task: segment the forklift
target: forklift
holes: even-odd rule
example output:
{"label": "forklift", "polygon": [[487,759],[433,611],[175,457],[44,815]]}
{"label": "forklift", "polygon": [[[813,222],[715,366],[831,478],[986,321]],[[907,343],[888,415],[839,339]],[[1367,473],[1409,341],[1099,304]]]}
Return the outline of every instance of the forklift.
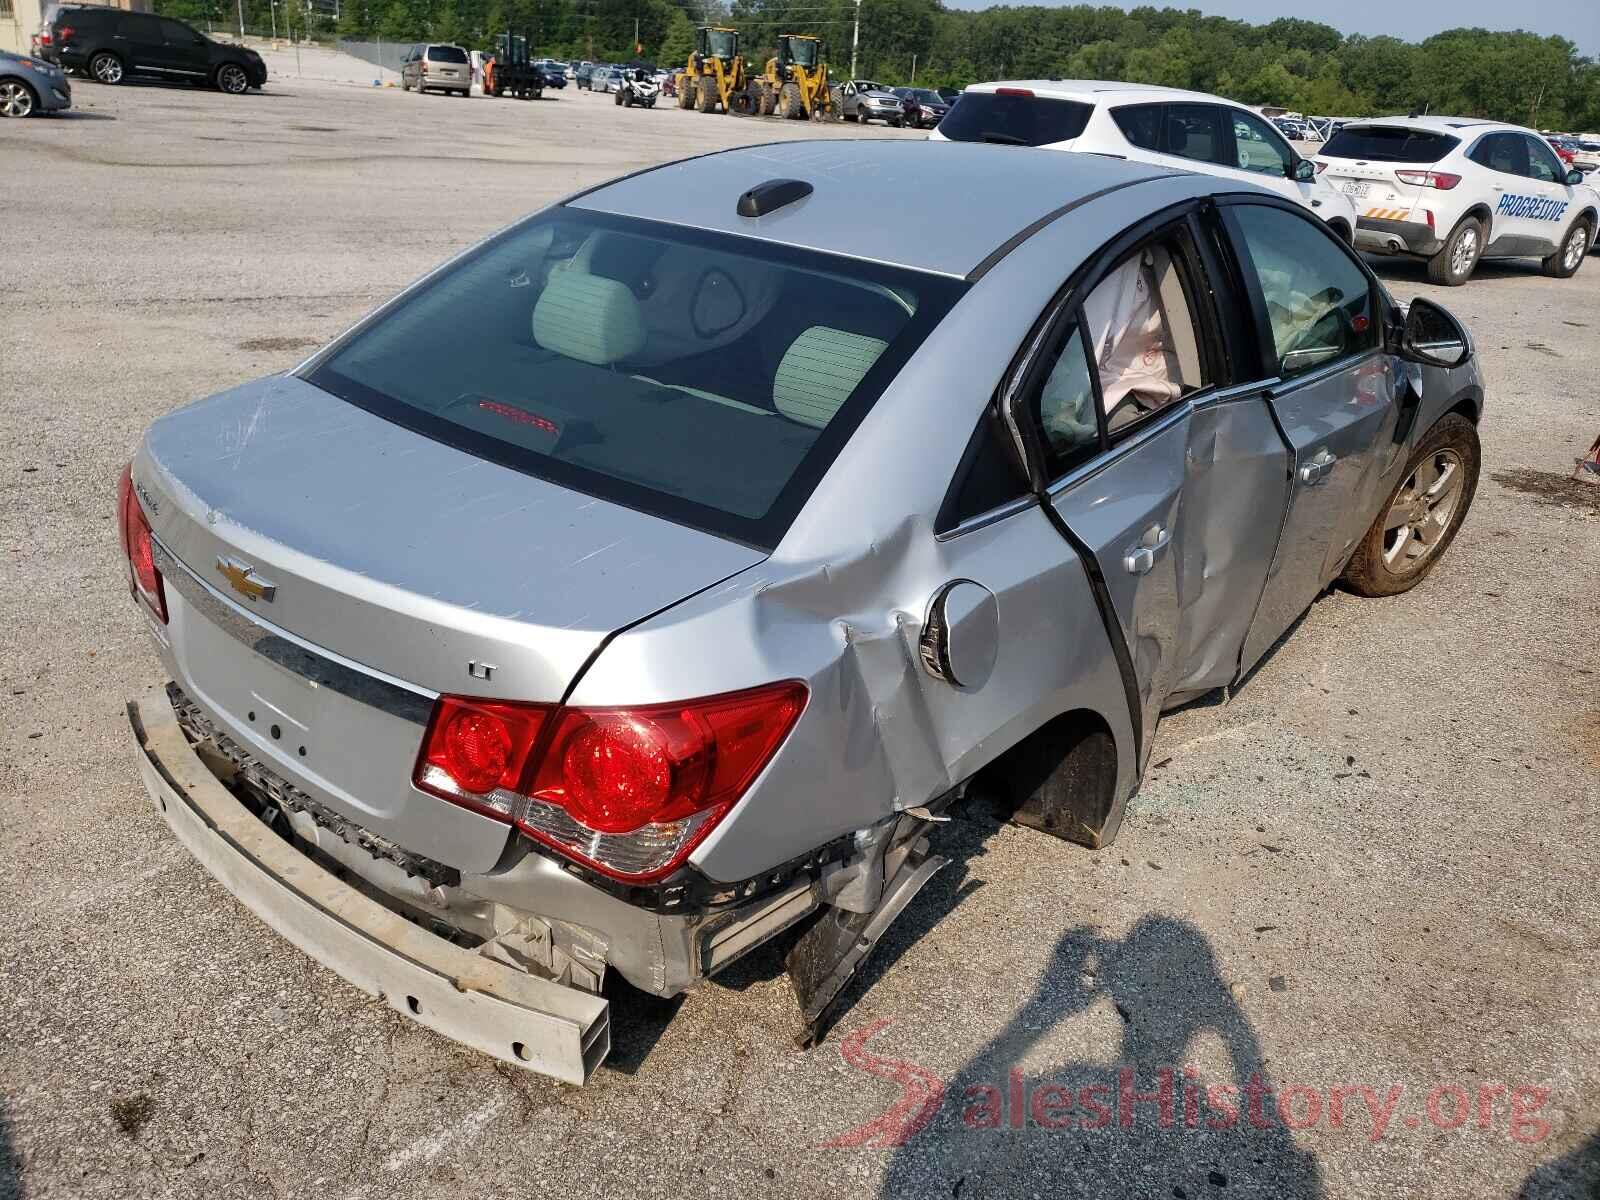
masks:
{"label": "forklift", "polygon": [[529,38],[503,31],[494,38],[495,52],[485,61],[484,76],[484,94],[489,97],[511,96],[527,100],[540,98],[545,84],[543,69],[530,59]]}

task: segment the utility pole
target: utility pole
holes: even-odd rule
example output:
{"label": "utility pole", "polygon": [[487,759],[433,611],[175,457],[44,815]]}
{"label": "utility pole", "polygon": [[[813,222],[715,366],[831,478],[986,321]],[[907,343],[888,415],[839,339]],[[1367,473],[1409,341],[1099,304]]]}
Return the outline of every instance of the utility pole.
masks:
{"label": "utility pole", "polygon": [[245,35],[243,11],[242,8],[242,0],[237,0],[238,7],[239,35],[242,40]]}
{"label": "utility pole", "polygon": [[861,0],[855,0],[855,14],[852,40],[851,77],[853,80],[857,75],[857,58],[859,42]]}
{"label": "utility pole", "polygon": [[914,88],[916,79],[917,65],[917,54],[914,53],[912,57],[911,78],[911,84]]}

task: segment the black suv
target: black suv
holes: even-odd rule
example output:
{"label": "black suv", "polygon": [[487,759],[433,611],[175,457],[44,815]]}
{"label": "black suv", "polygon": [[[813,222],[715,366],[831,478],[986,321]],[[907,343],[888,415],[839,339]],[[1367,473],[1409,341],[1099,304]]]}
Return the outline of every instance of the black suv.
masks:
{"label": "black suv", "polygon": [[251,87],[261,88],[268,74],[260,54],[241,46],[213,41],[180,20],[91,5],[61,5],[50,20],[48,45],[41,39],[40,55],[66,68],[78,70],[103,83],[117,84],[134,77],[210,84],[229,94],[241,94]]}

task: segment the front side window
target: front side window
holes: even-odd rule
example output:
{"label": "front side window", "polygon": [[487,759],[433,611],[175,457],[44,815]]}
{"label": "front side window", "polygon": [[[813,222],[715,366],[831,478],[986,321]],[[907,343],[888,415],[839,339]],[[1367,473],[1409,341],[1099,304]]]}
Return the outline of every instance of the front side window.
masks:
{"label": "front side window", "polygon": [[169,44],[178,45],[196,45],[202,40],[194,30],[180,22],[168,19],[162,19],[159,23],[164,40]]}
{"label": "front side window", "polygon": [[1246,273],[1253,273],[1264,298],[1280,376],[1287,378],[1329,362],[1369,350],[1377,346],[1378,322],[1374,319],[1372,287],[1368,278],[1320,222],[1276,207],[1240,204],[1232,209],[1243,236]]}
{"label": "front side window", "polygon": [[1529,174],[1535,180],[1547,183],[1565,183],[1567,172],[1549,146],[1540,140],[1526,135],[1521,135],[1528,146]]}
{"label": "front side window", "polygon": [[700,231],[562,208],[524,223],[472,253],[340,346],[307,374],[310,382],[362,408],[481,457],[595,495],[757,545],[774,546],[858,422],[966,286],[959,281]]}
{"label": "front side window", "polygon": [[1235,160],[1233,164],[1239,169],[1282,178],[1288,177],[1293,154],[1282,138],[1263,121],[1242,110],[1227,110],[1232,123]]}

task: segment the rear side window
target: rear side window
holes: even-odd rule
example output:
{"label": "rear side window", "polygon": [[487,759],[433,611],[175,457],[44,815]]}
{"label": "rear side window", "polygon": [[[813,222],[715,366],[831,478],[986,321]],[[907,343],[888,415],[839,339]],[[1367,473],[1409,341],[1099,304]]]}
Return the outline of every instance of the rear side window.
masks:
{"label": "rear side window", "polygon": [[1415,164],[1429,164],[1437,162],[1458,144],[1458,139],[1450,135],[1393,127],[1347,125],[1336,133],[1322,148],[1322,156],[1348,159]]}
{"label": "rear side window", "polygon": [[430,61],[444,63],[465,64],[469,61],[466,52],[458,47],[452,46],[429,46],[427,56]]}
{"label": "rear side window", "polygon": [[1161,148],[1162,113],[1164,105],[1134,105],[1119,107],[1112,110],[1113,119],[1123,134],[1132,145],[1154,152],[1159,152]]}
{"label": "rear side window", "polygon": [[960,281],[700,231],[562,208],[524,223],[466,257],[339,348],[309,375],[310,382],[360,407],[477,456],[594,495],[761,547],[773,547],[877,396],[967,286]]}
{"label": "rear side window", "polygon": [[1374,320],[1372,287],[1368,278],[1320,221],[1274,207],[1242,203],[1232,209],[1242,233],[1246,272],[1252,271],[1263,293],[1280,376],[1287,378],[1329,362],[1369,350],[1377,346],[1378,322]]}
{"label": "rear side window", "polygon": [[1220,108],[1210,105],[1171,104],[1167,106],[1164,121],[1164,152],[1196,161],[1232,166],[1234,159],[1230,132],[1223,131]]}
{"label": "rear side window", "polygon": [[991,93],[964,92],[937,127],[941,135],[953,141],[986,142],[1027,146],[1043,146],[1073,139],[1081,135],[1093,110],[1092,105],[1070,100],[1041,98],[1025,92]]}

